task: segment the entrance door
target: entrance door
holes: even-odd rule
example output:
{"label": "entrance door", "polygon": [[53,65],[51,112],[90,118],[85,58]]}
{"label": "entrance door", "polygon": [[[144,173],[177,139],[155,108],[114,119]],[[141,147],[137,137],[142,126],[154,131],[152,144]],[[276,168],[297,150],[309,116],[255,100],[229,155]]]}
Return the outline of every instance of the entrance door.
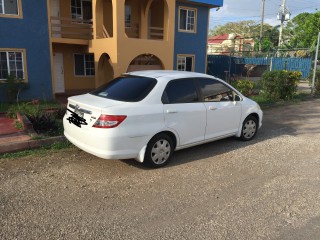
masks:
{"label": "entrance door", "polygon": [[55,26],[51,28],[52,33],[52,37],[57,37],[57,38],[61,37],[61,28],[60,11],[60,0],[50,0],[50,13],[53,18],[51,21],[52,24],[55,24]]}
{"label": "entrance door", "polygon": [[63,93],[65,92],[64,79],[64,73],[63,58],[63,54],[61,53],[54,53],[53,57],[54,69],[55,88],[55,93]]}

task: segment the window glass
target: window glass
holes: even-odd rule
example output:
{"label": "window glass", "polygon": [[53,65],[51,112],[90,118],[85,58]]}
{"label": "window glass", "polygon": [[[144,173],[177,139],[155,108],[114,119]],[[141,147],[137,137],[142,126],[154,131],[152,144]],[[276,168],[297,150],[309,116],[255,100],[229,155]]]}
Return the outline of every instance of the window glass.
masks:
{"label": "window glass", "polygon": [[83,20],[91,20],[92,18],[92,2],[90,1],[82,1],[82,10]]}
{"label": "window glass", "polygon": [[114,100],[128,102],[137,102],[143,100],[151,91],[155,86],[157,82],[157,79],[135,76],[122,76],[117,78],[106,85],[90,93],[92,94],[101,97]]}
{"label": "window glass", "polygon": [[187,29],[185,30],[192,31],[194,30],[194,28],[195,12],[192,10],[188,10],[188,14],[187,25]]}
{"label": "window glass", "polygon": [[187,15],[187,10],[183,9],[180,9],[180,29],[184,30],[186,29]]}
{"label": "window glass", "polygon": [[8,52],[2,51],[4,52],[0,52],[0,79],[5,79],[10,75],[19,79],[24,79],[24,71],[23,60],[23,56],[22,52]]}
{"label": "window glass", "polygon": [[186,57],[186,61],[184,62],[186,62],[186,66],[185,71],[190,71],[191,72],[192,71],[193,61],[193,57]]}
{"label": "window glass", "polygon": [[92,54],[86,54],[85,57],[85,61],[86,75],[91,76],[95,75],[94,57],[94,55]]}
{"label": "window glass", "polygon": [[233,101],[233,94],[234,96],[233,90],[228,87],[217,80],[204,78],[198,80],[199,85],[202,93],[203,99],[206,102],[210,102]]}
{"label": "window glass", "polygon": [[7,56],[6,52],[0,52],[0,79],[6,79],[8,74]]}
{"label": "window glass", "polygon": [[75,75],[80,76],[86,75],[85,74],[85,70],[84,55],[80,54],[76,54],[74,55],[75,59]]}
{"label": "window glass", "polygon": [[180,79],[178,80],[174,80],[168,83],[162,98],[163,103],[168,103],[172,104],[181,103],[188,103],[197,102],[198,98],[196,90],[193,79]]}
{"label": "window glass", "polygon": [[130,28],[131,26],[131,6],[129,5],[125,5],[125,26],[126,28]]}
{"label": "window glass", "polygon": [[185,61],[185,57],[181,56],[178,56],[178,59],[177,70],[181,71],[185,71],[185,63],[186,65]]}
{"label": "window glass", "polygon": [[76,54],[74,55],[75,69],[75,75],[78,76],[94,76],[95,74],[95,73],[94,54]]}
{"label": "window glass", "polygon": [[17,0],[3,0],[4,8],[4,12],[5,14],[9,14],[18,15],[18,5]]}
{"label": "window glass", "polygon": [[81,4],[81,0],[71,0],[71,14],[73,19],[82,19],[82,13]]}
{"label": "window glass", "polygon": [[0,1],[0,14],[3,14],[3,4],[1,0]]}

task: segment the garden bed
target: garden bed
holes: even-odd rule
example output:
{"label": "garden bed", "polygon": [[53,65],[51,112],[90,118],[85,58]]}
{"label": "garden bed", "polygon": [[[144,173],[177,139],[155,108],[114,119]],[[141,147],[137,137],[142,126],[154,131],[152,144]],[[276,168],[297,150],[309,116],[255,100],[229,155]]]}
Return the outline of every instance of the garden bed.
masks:
{"label": "garden bed", "polygon": [[20,105],[14,105],[10,107],[7,112],[7,117],[15,118],[19,120],[23,128],[27,130],[30,133],[35,135],[36,134],[43,136],[58,136],[63,135],[63,127],[62,120],[66,110],[65,106],[59,106],[55,108],[46,108],[38,104],[24,103]]}

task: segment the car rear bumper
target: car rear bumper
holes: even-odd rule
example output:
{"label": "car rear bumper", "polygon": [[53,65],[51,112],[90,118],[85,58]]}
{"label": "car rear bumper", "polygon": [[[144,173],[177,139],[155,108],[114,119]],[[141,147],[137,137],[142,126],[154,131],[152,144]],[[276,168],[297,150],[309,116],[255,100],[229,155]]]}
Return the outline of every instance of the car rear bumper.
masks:
{"label": "car rear bumper", "polygon": [[146,137],[137,137],[131,138],[126,136],[125,132],[118,129],[98,129],[91,127],[86,129],[82,129],[70,123],[64,118],[63,125],[64,123],[64,134],[67,139],[76,146],[84,151],[101,158],[108,159],[121,159],[138,158],[141,150],[146,144],[149,139]]}

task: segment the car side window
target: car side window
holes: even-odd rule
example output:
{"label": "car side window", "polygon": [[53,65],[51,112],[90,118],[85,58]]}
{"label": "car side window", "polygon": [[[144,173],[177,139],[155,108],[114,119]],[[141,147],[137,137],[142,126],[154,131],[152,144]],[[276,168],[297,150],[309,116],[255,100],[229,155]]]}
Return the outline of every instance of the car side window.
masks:
{"label": "car side window", "polygon": [[214,79],[205,78],[202,78],[198,79],[199,86],[203,97],[203,101],[206,102],[217,102],[234,101],[235,97],[235,92],[227,86],[220,82]]}
{"label": "car side window", "polygon": [[191,79],[183,79],[173,80],[169,82],[163,94],[162,98],[162,102],[165,104],[189,103],[198,102],[198,96],[194,82],[194,79],[190,78]]}

